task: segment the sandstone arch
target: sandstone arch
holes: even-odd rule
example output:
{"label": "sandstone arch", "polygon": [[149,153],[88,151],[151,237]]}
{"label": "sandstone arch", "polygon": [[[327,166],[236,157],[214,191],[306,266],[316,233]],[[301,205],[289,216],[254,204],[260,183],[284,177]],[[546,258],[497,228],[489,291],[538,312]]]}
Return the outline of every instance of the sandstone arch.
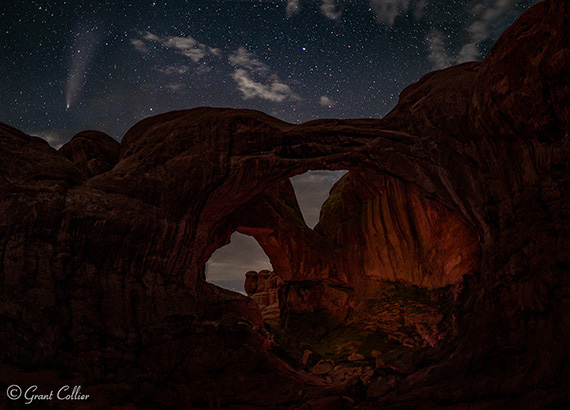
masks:
{"label": "sandstone arch", "polygon": [[[547,0],[532,8],[504,34],[483,63],[469,63],[427,75],[402,93],[398,106],[383,120],[322,120],[300,125],[287,124],[259,112],[205,108],[164,114],[141,121],[122,140],[120,158],[111,170],[89,178],[75,165],[42,142],[1,124],[0,199],[2,314],[1,341],[6,350],[34,351],[40,345],[48,355],[63,351],[96,366],[139,369],[183,383],[198,374],[208,375],[210,369],[236,369],[273,375],[287,385],[293,378],[269,355],[264,334],[252,329],[262,323],[246,299],[215,291],[203,281],[203,265],[211,253],[224,242],[232,212],[283,179],[312,168],[362,170],[393,177],[417,186],[458,214],[475,233],[481,246],[481,271],[475,280],[467,281],[456,311],[457,335],[427,366],[397,387],[392,401],[425,405],[496,400],[490,405],[530,407],[533,400],[549,400],[566,392],[570,363],[567,347],[570,338],[568,269],[570,265],[568,111],[568,34],[570,6],[564,1]],[[205,376],[196,392],[214,388]]]}

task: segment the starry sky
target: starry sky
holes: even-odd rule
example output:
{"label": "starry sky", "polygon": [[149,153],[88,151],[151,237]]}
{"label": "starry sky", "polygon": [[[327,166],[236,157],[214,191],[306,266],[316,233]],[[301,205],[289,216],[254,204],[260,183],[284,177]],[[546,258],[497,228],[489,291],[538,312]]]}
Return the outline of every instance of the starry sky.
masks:
{"label": "starry sky", "polygon": [[400,92],[427,72],[469,60],[481,60],[501,33],[535,1],[525,0],[197,0],[88,1],[27,1],[6,0],[0,10],[0,120],[33,135],[41,136],[57,148],[81,130],[96,129],[107,133],[119,140],[134,123],[148,116],[172,110],[204,106],[216,106],[257,109],[287,121],[297,123],[319,118],[382,117],[395,105]]}

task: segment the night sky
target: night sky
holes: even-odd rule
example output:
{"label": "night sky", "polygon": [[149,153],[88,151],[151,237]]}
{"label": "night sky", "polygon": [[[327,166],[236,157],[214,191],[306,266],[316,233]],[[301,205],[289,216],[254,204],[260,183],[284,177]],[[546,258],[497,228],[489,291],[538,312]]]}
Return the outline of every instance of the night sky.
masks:
{"label": "night sky", "polygon": [[337,0],[195,1],[21,1],[7,0],[0,9],[0,120],[33,135],[41,136],[57,148],[83,129],[98,129],[118,139],[138,120],[157,113],[200,106],[216,106],[257,109],[290,122],[303,122],[318,118],[382,117],[394,106],[401,90],[429,71],[469,60],[480,60],[503,31],[535,1],[506,0],[480,1],[373,0],[347,1]]}

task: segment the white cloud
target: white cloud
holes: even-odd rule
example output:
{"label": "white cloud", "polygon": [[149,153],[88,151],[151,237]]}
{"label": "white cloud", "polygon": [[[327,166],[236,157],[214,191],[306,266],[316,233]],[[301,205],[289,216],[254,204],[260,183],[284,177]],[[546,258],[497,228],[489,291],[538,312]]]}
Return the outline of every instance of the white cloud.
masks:
{"label": "white cloud", "polygon": [[167,75],[180,74],[184,74],[189,71],[189,67],[186,65],[172,65],[166,67],[162,69],[158,69],[158,71],[162,73]]}
{"label": "white cloud", "polygon": [[239,49],[229,55],[228,61],[235,67],[231,78],[236,82],[238,89],[243,95],[244,99],[259,98],[276,102],[281,102],[287,100],[300,100],[299,96],[293,92],[291,88],[282,82],[277,75],[271,73],[270,67],[261,61],[244,47],[240,47]]}
{"label": "white cloud", "polygon": [[481,1],[474,6],[470,11],[476,17],[465,30],[469,38],[468,42],[461,47],[458,52],[454,55],[446,48],[443,35],[440,31],[432,30],[428,35],[427,39],[429,50],[429,59],[433,64],[434,68],[439,69],[451,66],[451,65],[470,61],[481,60],[481,55],[480,44],[491,39],[499,34],[494,27],[495,23],[511,9],[515,5],[517,0],[497,0],[489,6],[488,2]]}
{"label": "white cloud", "polygon": [[250,99],[256,97],[275,102],[282,102],[286,100],[299,100],[299,98],[292,90],[289,86],[283,83],[274,75],[270,77],[266,83],[259,82],[254,80],[249,72],[244,69],[239,68],[234,71],[232,77],[237,84],[239,90],[245,99]]}
{"label": "white cloud", "polygon": [[320,7],[322,13],[328,18],[332,20],[338,20],[340,17],[342,13],[338,11],[337,12],[337,8],[335,0],[322,0],[322,3]]}
{"label": "white cloud", "polygon": [[403,15],[407,17],[411,15],[414,19],[419,20],[424,16],[424,12],[427,5],[427,0],[370,0],[370,6],[376,17],[378,23],[387,25],[391,27],[393,26],[398,16]]}
{"label": "white cloud", "polygon": [[135,48],[138,51],[145,54],[149,52],[149,50],[146,45],[145,42],[139,39],[131,39],[130,41],[131,43]]}
{"label": "white cloud", "polygon": [[174,92],[179,91],[184,88],[184,84],[180,83],[170,83],[165,86],[167,89]]}
{"label": "white cloud", "polygon": [[245,68],[251,72],[269,72],[269,67],[265,64],[256,58],[254,54],[250,52],[244,47],[240,47],[237,51],[233,52],[229,57],[229,62],[233,65],[237,67]]}
{"label": "white cloud", "polygon": [[205,57],[209,55],[218,56],[221,54],[221,50],[216,48],[212,48],[204,44],[199,42],[191,36],[183,37],[179,36],[161,37],[147,31],[144,34],[141,39],[132,39],[131,43],[139,52],[148,53],[149,49],[148,43],[156,42],[167,48],[172,49],[181,54],[189,58],[196,63],[200,62]]}
{"label": "white cloud", "polygon": [[335,103],[332,99],[326,96],[321,96],[319,102],[320,105],[323,106],[332,107]]}
{"label": "white cloud", "polygon": [[443,34],[439,31],[433,29],[429,34],[427,38],[428,45],[429,49],[429,53],[428,57],[432,64],[435,69],[442,69],[450,66],[456,63],[455,59],[449,55],[445,46]]}
{"label": "white cloud", "polygon": [[287,3],[286,12],[288,17],[290,17],[294,14],[297,14],[300,10],[300,5],[299,0],[288,0]]}
{"label": "white cloud", "polygon": [[218,48],[214,48],[208,47],[208,53],[215,56],[220,56],[222,54],[222,50]]}
{"label": "white cloud", "polygon": [[169,48],[174,48],[183,51],[189,50],[194,48],[198,43],[194,38],[190,37],[179,37],[175,36],[168,38],[154,40],[161,42],[165,46]]}
{"label": "white cloud", "polygon": [[153,41],[160,41],[161,39],[157,36],[147,31],[144,36],[143,38],[146,40]]}
{"label": "white cloud", "polygon": [[512,7],[516,4],[517,0],[499,0],[489,6],[479,2],[474,8],[473,12],[477,17],[466,30],[470,37],[470,42],[463,46],[458,55],[457,62],[461,63],[481,59],[481,54],[479,48],[479,44],[487,40],[493,35],[492,28],[493,24],[501,17]]}
{"label": "white cloud", "polygon": [[398,15],[407,13],[410,6],[410,0],[370,0],[370,6],[375,14],[378,22],[382,24],[386,24],[393,27],[395,20]]}
{"label": "white cloud", "polygon": [[204,50],[200,49],[192,48],[194,49],[190,49],[182,51],[182,54],[188,57],[193,61],[195,62],[199,62],[200,60],[206,56],[206,52]]}
{"label": "white cloud", "polygon": [[57,133],[52,131],[41,131],[39,132],[33,132],[27,133],[30,135],[39,137],[43,139],[48,142],[51,146],[57,150],[62,146],[65,144],[61,141],[62,137]]}

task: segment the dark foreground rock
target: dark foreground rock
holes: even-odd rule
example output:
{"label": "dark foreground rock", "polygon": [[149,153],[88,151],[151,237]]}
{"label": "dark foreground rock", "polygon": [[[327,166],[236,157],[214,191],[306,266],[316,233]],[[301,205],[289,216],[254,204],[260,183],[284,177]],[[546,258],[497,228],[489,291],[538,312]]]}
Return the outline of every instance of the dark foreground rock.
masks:
{"label": "dark foreground rock", "polygon": [[118,161],[120,152],[120,144],[107,134],[97,131],[90,130],[81,132],[76,135],[67,143],[60,148],[59,152],[74,163],[88,178],[108,171],[114,167]]}

